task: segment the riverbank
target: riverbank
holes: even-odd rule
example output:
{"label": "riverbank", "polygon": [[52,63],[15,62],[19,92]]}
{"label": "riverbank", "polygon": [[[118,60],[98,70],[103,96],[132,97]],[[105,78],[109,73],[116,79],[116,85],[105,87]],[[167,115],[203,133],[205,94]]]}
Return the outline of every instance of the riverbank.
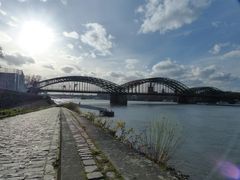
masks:
{"label": "riverbank", "polygon": [[35,94],[26,93],[22,92],[18,92],[14,91],[0,89],[0,109],[12,108],[18,106],[25,104],[27,104],[43,99],[43,97]]}
{"label": "riverbank", "polygon": [[147,158],[144,154],[129,146],[129,144],[126,144],[120,141],[119,138],[114,137],[108,130],[101,128],[101,125],[93,123],[93,116],[89,117],[78,113],[80,112],[76,105],[74,105],[73,103],[62,105],[69,108],[76,112],[71,113],[80,126],[84,128],[88,135],[94,142],[97,147],[103,152],[116,168],[122,176],[126,179],[137,179],[141,180],[150,179],[188,179],[190,176],[185,175],[173,168],[162,164],[158,164]]}
{"label": "riverbank", "polygon": [[[0,141],[3,149],[1,152],[4,158],[0,165],[5,168],[0,169],[1,178],[23,178],[27,179],[31,177],[50,177],[57,180],[57,176],[63,179],[99,179],[103,178],[109,180],[114,179],[137,179],[141,180],[150,179],[187,179],[187,176],[184,176],[179,172],[172,168],[162,167],[147,158],[133,149],[114,138],[85,118],[79,114],[79,109],[73,109],[77,106],[66,106],[76,112],[71,111],[61,107],[57,107],[38,111],[42,108],[52,107],[45,99],[27,104],[22,105],[14,108],[30,109],[37,111],[34,112],[9,118],[4,118],[0,123],[0,129],[13,129],[12,133],[8,134],[3,131]],[[23,156],[26,160],[27,164],[34,160],[34,163],[29,170],[24,164],[17,165],[19,160],[17,151],[27,153]],[[32,146],[28,142],[36,142],[35,145],[39,147],[36,152],[30,153]],[[46,157],[46,151],[52,157],[47,164],[43,162],[43,158]],[[54,140],[55,144],[52,147],[50,138],[43,134],[53,135],[54,132]],[[9,146],[5,142],[6,139],[16,143]],[[48,123],[52,128],[55,122],[59,125],[53,129],[48,129]],[[42,137],[40,140],[36,136]],[[5,158],[10,158],[10,161]]]}
{"label": "riverbank", "polygon": [[10,108],[1,108],[0,111],[0,119],[7,118],[5,117],[10,117],[22,114],[24,114],[32,112],[37,111],[51,107],[55,106],[55,104],[51,101],[48,99],[38,99],[34,100],[30,100],[32,101],[27,103],[25,102],[16,104],[18,105],[13,106]]}

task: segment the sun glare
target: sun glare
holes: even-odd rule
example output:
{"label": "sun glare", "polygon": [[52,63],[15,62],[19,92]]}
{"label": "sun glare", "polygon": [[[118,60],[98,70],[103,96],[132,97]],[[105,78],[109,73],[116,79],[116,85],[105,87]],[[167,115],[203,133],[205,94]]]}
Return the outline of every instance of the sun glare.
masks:
{"label": "sun glare", "polygon": [[52,44],[54,40],[54,34],[52,29],[46,25],[40,22],[36,21],[28,21],[23,24],[21,29],[20,31],[18,43],[21,48],[27,52],[33,54],[37,54],[46,52],[50,47]]}

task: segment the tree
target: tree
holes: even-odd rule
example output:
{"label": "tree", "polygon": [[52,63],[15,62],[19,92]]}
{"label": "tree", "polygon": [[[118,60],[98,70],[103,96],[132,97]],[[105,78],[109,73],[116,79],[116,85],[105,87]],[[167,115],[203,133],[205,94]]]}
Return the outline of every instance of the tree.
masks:
{"label": "tree", "polygon": [[37,82],[41,81],[42,77],[39,75],[26,75],[25,78],[25,83],[27,87],[29,87],[34,86]]}
{"label": "tree", "polygon": [[3,50],[1,46],[0,47],[0,58],[3,58]]}

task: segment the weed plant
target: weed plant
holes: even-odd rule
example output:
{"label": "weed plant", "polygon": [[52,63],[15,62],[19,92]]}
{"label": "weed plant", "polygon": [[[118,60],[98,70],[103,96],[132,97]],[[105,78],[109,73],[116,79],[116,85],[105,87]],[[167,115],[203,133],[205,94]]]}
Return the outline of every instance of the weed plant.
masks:
{"label": "weed plant", "polygon": [[88,112],[84,114],[84,118],[85,117],[96,125],[100,127],[106,131],[112,136],[117,139],[126,144],[140,153],[143,154],[152,160],[161,165],[166,165],[168,161],[171,157],[175,150],[181,139],[181,129],[180,125],[176,122],[172,120],[165,118],[160,119],[156,121],[152,121],[148,127],[140,133],[136,133],[133,128],[127,128],[125,122],[120,120],[115,121],[107,119],[96,117],[96,115]]}

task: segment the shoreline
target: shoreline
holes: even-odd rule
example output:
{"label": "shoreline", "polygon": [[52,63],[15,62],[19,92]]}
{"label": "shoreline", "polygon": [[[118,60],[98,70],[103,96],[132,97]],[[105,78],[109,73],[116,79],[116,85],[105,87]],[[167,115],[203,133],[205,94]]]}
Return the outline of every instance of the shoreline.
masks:
{"label": "shoreline", "polygon": [[[79,110],[74,109],[70,108],[70,109],[75,117],[79,122],[80,125],[84,127],[89,136],[97,145],[100,149],[102,151],[105,153],[115,166],[116,168],[121,170],[126,168],[125,167],[129,165],[129,163],[125,164],[121,161],[129,161],[129,159],[133,159],[133,165],[126,169],[135,169],[133,166],[136,166],[144,172],[141,176],[144,176],[145,178],[151,178],[145,176],[145,174],[155,174],[155,177],[157,177],[156,174],[160,172],[162,173],[159,177],[163,179],[170,179],[175,178],[184,180],[189,179],[189,175],[186,175],[172,167],[173,166],[159,164],[155,162],[146,155],[140,152],[133,148],[129,147],[129,145],[121,141],[115,137],[110,134],[107,130],[102,127],[98,125],[93,123],[93,121],[89,119],[85,116],[81,114],[79,114]],[[130,179],[135,177],[129,177],[131,171],[127,170],[127,172],[120,172],[126,175],[127,179],[130,178]],[[115,154],[121,154],[122,152],[126,153],[121,157],[117,159],[116,158]],[[151,172],[145,172],[144,169],[149,169],[145,171],[155,170]],[[142,172],[136,172],[132,174],[137,174]],[[125,157],[129,157],[126,160]],[[117,150],[121,149],[121,151]],[[149,163],[151,164],[149,167]],[[140,177],[136,178],[139,179]]]}
{"label": "shoreline", "polygon": [[[151,177],[151,179],[188,179],[188,175],[184,175],[179,171],[174,168],[170,167],[162,167],[150,160],[144,155],[128,147],[124,143],[119,141],[112,137],[106,132],[101,129],[95,125],[91,125],[90,121],[76,113],[72,111],[73,115],[72,115],[78,123],[86,132],[91,140],[102,153],[113,165],[116,170],[114,174],[119,174],[125,178],[135,176],[141,179],[145,179]],[[16,108],[28,109],[29,111],[19,113],[12,116],[14,116],[19,114],[23,114],[31,112],[41,112],[41,110],[56,106],[55,104],[48,104],[46,100],[37,101],[32,103],[27,103],[23,105],[15,107]],[[101,141],[104,143],[108,139],[111,145],[113,142],[116,146],[109,150],[105,145],[105,149],[99,142],[99,138],[90,133],[89,129],[94,129],[100,133],[103,139]],[[122,152],[115,153],[119,150],[119,147],[125,149],[124,152],[127,153],[120,158],[121,159],[116,159],[116,155]],[[129,169],[125,167],[129,164],[129,159],[132,159],[130,164],[132,164]],[[127,159],[123,160],[125,156],[126,154]],[[144,176],[149,173],[149,176]]]}

